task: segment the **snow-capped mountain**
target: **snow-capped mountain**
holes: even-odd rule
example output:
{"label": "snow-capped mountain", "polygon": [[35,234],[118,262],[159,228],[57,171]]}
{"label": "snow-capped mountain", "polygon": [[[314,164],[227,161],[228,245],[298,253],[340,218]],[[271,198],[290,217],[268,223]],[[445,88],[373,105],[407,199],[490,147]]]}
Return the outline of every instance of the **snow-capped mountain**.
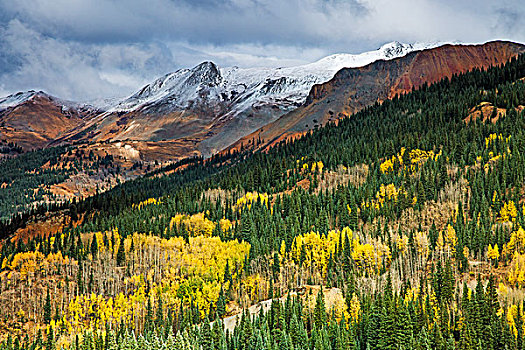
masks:
{"label": "snow-capped mountain", "polygon": [[302,104],[305,100],[311,87],[315,84],[319,84],[330,80],[336,72],[343,68],[360,67],[381,59],[388,60],[403,56],[412,51],[427,49],[442,45],[443,43],[429,43],[407,44],[392,42],[382,46],[378,50],[357,54],[337,54],[326,57],[316,62],[295,67],[275,68],[243,68],[235,67],[221,68],[211,62],[204,62],[191,69],[183,69],[170,73],[146,86],[133,95],[109,109],[109,112],[128,112],[141,109],[159,112],[169,108],[184,109],[191,107],[194,103],[199,102],[209,105],[228,104],[231,108],[226,114],[231,117],[253,106],[277,104],[284,109]]}
{"label": "snow-capped mountain", "polygon": [[15,93],[2,98],[0,98],[0,111],[4,110],[9,108],[18,106],[24,103],[41,97],[51,99],[62,105],[66,108],[72,106],[73,104],[72,102],[64,101],[58,99],[42,91],[29,90]]}
{"label": "snow-capped mountain", "polygon": [[100,112],[104,111],[99,107],[95,107],[95,104],[81,103],[65,100],[48,94],[43,91],[28,90],[28,91],[19,92],[0,98],[0,111],[19,106],[28,102],[39,102],[43,99],[61,108],[64,113],[71,112],[78,112],[82,114],[95,114],[97,111]]}
{"label": "snow-capped mountain", "polygon": [[444,43],[406,44],[394,42],[383,45],[377,50],[360,54],[338,54],[326,57],[316,62],[294,67],[270,68],[250,68],[230,67],[222,68],[211,62],[204,62],[191,69],[182,69],[166,75],[145,86],[136,93],[107,109],[105,113],[101,114],[86,124],[85,129],[68,136],[75,139],[106,140],[135,140],[146,141],[183,140],[197,142],[199,151],[205,155],[210,155],[225,148],[237,140],[275,120],[303,104],[313,86],[329,81],[340,69],[360,67],[379,60],[391,60],[417,50],[422,50],[442,45]]}
{"label": "snow-capped mountain", "polygon": [[32,90],[24,92],[20,92],[6,96],[7,97],[0,98],[0,110],[3,110],[12,107],[14,107],[32,98],[38,93],[33,90]]}
{"label": "snow-capped mountain", "polygon": [[[146,148],[159,142],[170,150],[165,157],[180,157],[188,154],[209,156],[234,144],[246,144],[259,138],[264,129],[268,140],[279,140],[286,135],[300,135],[304,132],[354,112],[370,104],[411,90],[414,86],[473,68],[504,62],[517,53],[511,43],[488,43],[480,45],[446,45],[442,42],[410,44],[394,42],[383,45],[378,50],[357,54],[335,54],[305,65],[277,68],[260,68],[220,67],[212,62],[204,62],[191,69],[182,69],[168,74],[145,86],[134,94],[118,102],[104,100],[81,104],[65,101],[34,91],[12,95],[0,100],[0,116],[4,121],[9,115],[9,121],[0,134],[22,130],[23,118],[31,116],[31,122],[40,123],[43,109],[49,116],[58,117],[45,125],[56,125],[60,119],[64,125],[56,135],[42,131],[42,144],[49,145],[102,141],[106,142],[123,141],[143,142]],[[431,72],[417,73],[422,69],[435,66],[436,62],[444,64]],[[346,79],[346,75],[359,77],[364,80]],[[497,46],[493,51],[484,51]],[[36,129],[32,126],[27,133]]]}

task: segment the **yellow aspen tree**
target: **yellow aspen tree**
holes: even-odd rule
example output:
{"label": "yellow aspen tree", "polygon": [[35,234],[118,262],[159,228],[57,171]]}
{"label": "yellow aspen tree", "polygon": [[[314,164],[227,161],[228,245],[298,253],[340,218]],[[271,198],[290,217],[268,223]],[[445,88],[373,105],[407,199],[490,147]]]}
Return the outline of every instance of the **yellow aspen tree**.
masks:
{"label": "yellow aspen tree", "polygon": [[403,256],[404,255],[408,249],[408,237],[405,235],[403,235],[397,238],[397,247]]}
{"label": "yellow aspen tree", "polygon": [[513,222],[516,220],[517,214],[517,209],[513,201],[510,201],[503,204],[505,205],[501,208],[500,213],[500,218],[501,222]]}
{"label": "yellow aspen tree", "polygon": [[349,312],[352,322],[356,323],[358,322],[361,311],[360,301],[359,300],[356,294],[354,293],[350,302],[350,306],[349,304],[348,307]]}
{"label": "yellow aspen tree", "polygon": [[456,246],[457,244],[457,239],[456,232],[453,226],[449,224],[446,231],[445,236],[445,242],[447,250],[449,254],[454,255]]}
{"label": "yellow aspen tree", "polygon": [[487,251],[487,258],[493,261],[495,261],[499,259],[500,255],[498,246],[496,243],[493,248],[489,243],[489,245]]}

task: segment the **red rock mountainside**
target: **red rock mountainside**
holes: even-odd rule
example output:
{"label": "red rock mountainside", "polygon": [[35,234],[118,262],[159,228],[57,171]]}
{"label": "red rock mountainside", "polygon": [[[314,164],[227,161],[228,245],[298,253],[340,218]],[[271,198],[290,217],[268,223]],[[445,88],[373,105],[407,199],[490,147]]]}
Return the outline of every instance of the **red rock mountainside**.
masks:
{"label": "red rock mountainside", "polygon": [[26,150],[46,147],[51,142],[66,132],[82,125],[85,117],[94,112],[73,107],[74,106],[65,106],[63,102],[54,97],[41,92],[32,92],[26,99],[17,105],[0,110],[0,139],[15,143]]}
{"label": "red rock mountainside", "polygon": [[259,147],[271,145],[282,140],[297,137],[309,130],[327,123],[352,114],[378,101],[384,100],[409,91],[414,87],[419,87],[425,83],[432,83],[455,74],[465,72],[474,68],[487,67],[504,63],[521,53],[525,52],[525,45],[509,42],[496,41],[478,45],[447,45],[433,49],[413,52],[403,57],[388,61],[377,61],[361,68],[348,68],[340,70],[332,79],[326,83],[313,86],[304,105],[261,128],[255,132],[241,139],[229,148],[238,148],[242,145],[246,146],[260,139]]}

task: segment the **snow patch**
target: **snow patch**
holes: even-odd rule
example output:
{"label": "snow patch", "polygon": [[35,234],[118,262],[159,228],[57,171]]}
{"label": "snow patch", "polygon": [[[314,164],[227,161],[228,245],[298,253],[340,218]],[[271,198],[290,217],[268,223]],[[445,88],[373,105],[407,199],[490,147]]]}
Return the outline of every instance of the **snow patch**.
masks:
{"label": "snow patch", "polygon": [[71,110],[78,110],[83,109],[87,110],[96,108],[92,105],[79,103],[61,99],[50,95],[42,91],[29,90],[29,91],[15,93],[2,98],[0,98],[0,111],[17,106],[33,99],[37,97],[41,97],[46,98],[53,102],[57,106],[61,107],[62,112],[66,113]]}
{"label": "snow patch", "polygon": [[403,56],[413,51],[422,50],[444,45],[443,42],[406,44],[395,41],[381,46],[378,50],[357,54],[337,54],[326,57],[312,63],[294,67],[272,68],[247,68],[231,67],[221,68],[211,62],[204,62],[191,69],[181,69],[158,79],[108,110],[108,112],[129,112],[142,109],[162,112],[167,109],[186,109],[197,103],[209,106],[227,106],[229,116],[233,116],[255,106],[270,105],[274,104],[284,108],[290,108],[304,103],[311,88],[315,84],[327,82],[342,68],[352,68],[361,67],[381,59],[388,60]]}
{"label": "snow patch", "polygon": [[23,92],[19,92],[5,97],[4,98],[0,98],[0,110],[3,110],[12,107],[14,107],[31,99],[38,94],[43,92],[35,92],[34,90],[30,90],[30,91]]}

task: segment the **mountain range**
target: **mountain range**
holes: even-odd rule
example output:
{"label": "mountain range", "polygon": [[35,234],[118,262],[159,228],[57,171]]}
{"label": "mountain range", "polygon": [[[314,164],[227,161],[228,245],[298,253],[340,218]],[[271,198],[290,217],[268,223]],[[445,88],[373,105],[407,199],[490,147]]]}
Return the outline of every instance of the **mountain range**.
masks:
{"label": "mountain range", "polygon": [[[0,139],[14,143],[26,150],[66,144],[98,143],[104,147],[109,143],[125,146],[122,142],[132,142],[134,148],[141,150],[139,158],[146,161],[174,161],[190,155],[210,156],[226,148],[256,143],[262,146],[300,135],[311,129],[349,115],[367,106],[409,91],[413,88],[478,67],[486,67],[503,63],[525,50],[524,45],[508,42],[496,41],[478,45],[432,43],[406,44],[395,42],[384,45],[377,50],[356,55],[348,54],[336,54],[307,65],[282,68],[222,68],[211,62],[204,62],[190,69],[181,69],[166,75],[145,86],[131,96],[106,106],[97,106],[63,100],[40,91],[22,92],[0,99]],[[162,152],[146,152],[151,147],[162,148]]]}
{"label": "mountain range", "polygon": [[202,155],[208,156],[220,150],[304,103],[313,85],[328,81],[343,67],[359,67],[381,59],[387,60],[402,56],[413,51],[438,46],[440,43],[424,44],[405,44],[393,42],[384,45],[377,50],[360,54],[338,54],[326,57],[314,63],[294,67],[278,68],[244,68],[234,67],[222,68],[211,62],[204,62],[191,69],[181,69],[166,75],[145,86],[129,97],[105,106],[96,106],[63,100],[40,91],[21,92],[0,99],[0,137],[16,142],[26,149],[82,141],[113,141],[126,140],[149,141],[177,141],[184,145],[194,145]]}

